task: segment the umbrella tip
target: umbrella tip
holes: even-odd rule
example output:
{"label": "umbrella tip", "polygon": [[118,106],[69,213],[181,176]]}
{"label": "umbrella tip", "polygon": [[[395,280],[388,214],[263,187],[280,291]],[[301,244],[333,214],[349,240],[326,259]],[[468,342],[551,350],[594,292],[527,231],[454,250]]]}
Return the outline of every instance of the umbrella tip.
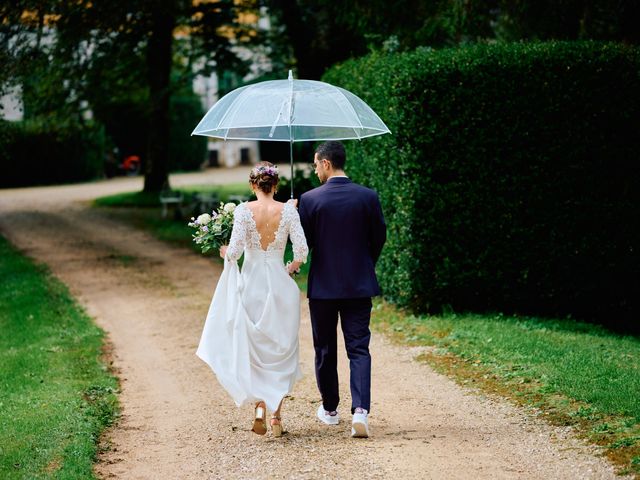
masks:
{"label": "umbrella tip", "polygon": [[288,80],[291,81],[293,80],[293,77],[292,70],[289,70],[288,76]]}

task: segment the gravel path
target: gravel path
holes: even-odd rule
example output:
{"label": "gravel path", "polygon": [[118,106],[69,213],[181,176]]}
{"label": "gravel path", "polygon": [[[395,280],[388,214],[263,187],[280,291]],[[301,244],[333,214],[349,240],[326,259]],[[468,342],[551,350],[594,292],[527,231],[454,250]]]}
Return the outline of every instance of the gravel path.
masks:
{"label": "gravel path", "polygon": [[[313,479],[379,478],[384,479],[605,479],[616,478],[612,468],[594,450],[573,438],[569,429],[554,428],[501,400],[487,398],[461,387],[413,359],[417,352],[396,346],[375,333],[372,341],[373,371],[372,438],[364,440],[350,439],[347,354],[339,356],[343,422],[337,427],[322,426],[314,417],[319,399],[313,375],[313,354],[307,305],[303,301],[301,337],[301,362],[305,376],[283,407],[283,423],[288,433],[280,439],[250,433],[251,407],[237,409],[217,383],[211,371],[194,354],[220,268],[217,263],[184,250],[173,248],[88,206],[87,201],[97,196],[141,188],[141,179],[120,179],[81,185],[8,190],[0,190],[0,232],[32,258],[47,263],[106,332],[114,350],[114,366],[121,380],[123,416],[105,439],[112,447],[102,456],[95,470],[101,478],[143,479],[270,478]],[[222,183],[246,180],[246,169],[172,176],[172,185]]]}

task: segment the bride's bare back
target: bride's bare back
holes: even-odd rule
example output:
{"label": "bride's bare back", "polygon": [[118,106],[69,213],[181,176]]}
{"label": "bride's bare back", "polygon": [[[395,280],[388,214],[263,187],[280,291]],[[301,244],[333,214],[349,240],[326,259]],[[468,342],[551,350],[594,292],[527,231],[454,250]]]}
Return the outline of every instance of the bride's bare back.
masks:
{"label": "bride's bare back", "polygon": [[247,205],[252,215],[255,225],[260,237],[261,248],[265,251],[275,239],[283,213],[284,203],[273,200],[264,202],[260,201],[256,201],[248,202]]}

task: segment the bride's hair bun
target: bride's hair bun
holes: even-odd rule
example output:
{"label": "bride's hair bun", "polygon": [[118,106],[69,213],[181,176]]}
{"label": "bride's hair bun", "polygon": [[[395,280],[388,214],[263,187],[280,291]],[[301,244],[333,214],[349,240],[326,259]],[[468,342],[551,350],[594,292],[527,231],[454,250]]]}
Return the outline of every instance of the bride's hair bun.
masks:
{"label": "bride's hair bun", "polygon": [[249,179],[250,184],[254,185],[262,191],[267,194],[271,192],[273,188],[277,187],[279,180],[279,176],[277,166],[269,162],[263,161],[257,164],[250,172]]}

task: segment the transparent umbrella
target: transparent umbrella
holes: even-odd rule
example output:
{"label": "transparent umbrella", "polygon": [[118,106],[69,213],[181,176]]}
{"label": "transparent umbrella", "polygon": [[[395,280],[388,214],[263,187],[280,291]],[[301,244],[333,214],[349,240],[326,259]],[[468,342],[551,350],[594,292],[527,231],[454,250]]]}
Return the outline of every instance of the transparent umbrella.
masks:
{"label": "transparent umbrella", "polygon": [[293,142],[324,140],[360,139],[391,132],[375,112],[361,99],[347,90],[323,82],[307,80],[294,80],[290,70],[288,80],[267,81],[239,88],[222,97],[205,115],[191,134],[225,139],[236,139],[290,142],[291,180],[291,196],[293,199]]}

